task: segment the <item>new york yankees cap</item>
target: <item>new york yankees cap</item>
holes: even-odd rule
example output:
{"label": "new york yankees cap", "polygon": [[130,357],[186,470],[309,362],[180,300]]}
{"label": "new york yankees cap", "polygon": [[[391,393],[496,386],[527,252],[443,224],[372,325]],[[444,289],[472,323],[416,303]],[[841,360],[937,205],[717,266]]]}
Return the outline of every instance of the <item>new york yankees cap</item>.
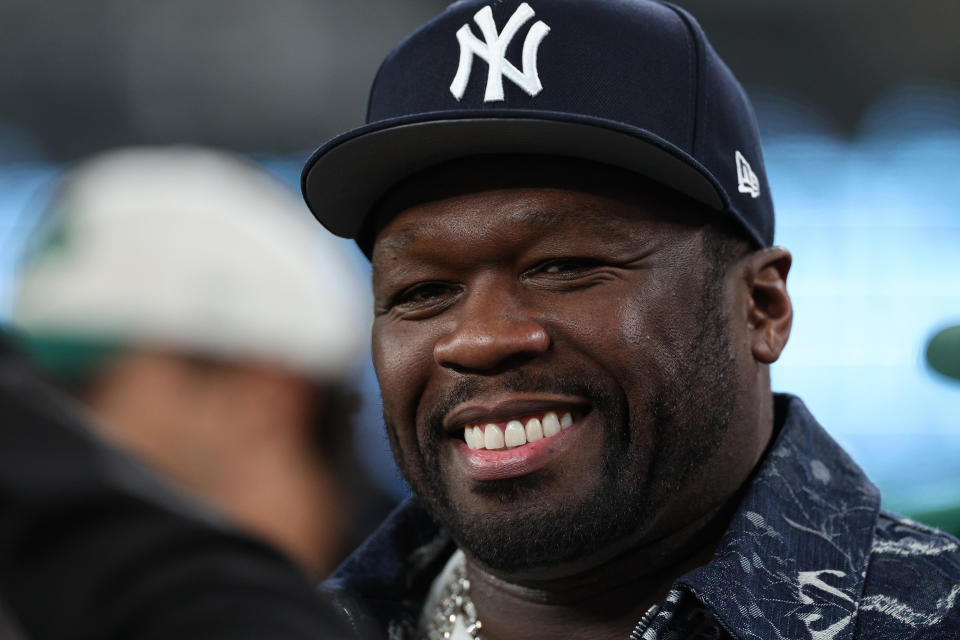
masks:
{"label": "new york yankees cap", "polygon": [[415,173],[451,160],[480,155],[521,153],[575,158],[618,166],[668,186],[734,220],[762,247],[773,243],[774,215],[754,112],[740,84],[713,49],[695,19],[680,7],[648,0],[465,0],[455,3],[399,44],[382,64],[371,89],[366,124],[331,139],[314,153],[303,169],[301,184],[306,203],[319,221],[335,235],[355,239],[369,256],[372,241],[371,212],[388,189]]}

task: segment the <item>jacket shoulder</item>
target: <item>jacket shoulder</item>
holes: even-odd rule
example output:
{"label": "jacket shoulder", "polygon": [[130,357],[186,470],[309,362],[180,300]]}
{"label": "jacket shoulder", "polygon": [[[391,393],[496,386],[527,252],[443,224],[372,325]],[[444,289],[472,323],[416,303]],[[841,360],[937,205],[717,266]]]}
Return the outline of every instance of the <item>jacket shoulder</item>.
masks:
{"label": "jacket shoulder", "polygon": [[859,606],[857,638],[868,639],[960,640],[960,541],[943,532],[887,512],[881,512],[877,522],[866,576],[864,593]]}

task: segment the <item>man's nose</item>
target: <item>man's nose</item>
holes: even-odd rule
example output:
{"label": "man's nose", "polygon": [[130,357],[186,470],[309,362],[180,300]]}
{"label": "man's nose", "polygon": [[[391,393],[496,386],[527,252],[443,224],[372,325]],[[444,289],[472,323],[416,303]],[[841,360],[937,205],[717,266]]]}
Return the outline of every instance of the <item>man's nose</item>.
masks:
{"label": "man's nose", "polygon": [[497,295],[483,296],[477,295],[460,309],[453,330],[438,340],[434,347],[434,358],[439,365],[458,370],[488,371],[503,365],[512,360],[531,358],[548,350],[551,342],[549,335],[545,327],[507,295]]}

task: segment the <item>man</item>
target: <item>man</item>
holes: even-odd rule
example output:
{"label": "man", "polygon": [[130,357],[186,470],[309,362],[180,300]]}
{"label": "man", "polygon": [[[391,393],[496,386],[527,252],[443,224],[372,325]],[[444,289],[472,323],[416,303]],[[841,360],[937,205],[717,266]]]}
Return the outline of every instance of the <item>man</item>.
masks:
{"label": "man", "polygon": [[13,348],[7,332],[0,330],[0,585],[0,638],[44,640],[88,639],[113,640],[176,638],[192,639],[281,638],[285,640],[354,637],[357,627],[343,625],[337,611],[319,596],[303,571],[271,547],[245,535],[185,498],[139,464],[91,433],[71,402],[43,382],[27,360]]}
{"label": "man", "polygon": [[773,209],[752,108],[740,87],[687,12],[647,0],[538,0],[531,2],[460,1],[404,41],[384,62],[372,87],[367,124],[321,146],[303,170],[303,193],[318,219],[334,233],[355,239],[372,261],[375,310],[373,345],[387,428],[398,463],[416,495],[328,581],[327,589],[356,620],[369,620],[388,638],[738,638],[960,638],[960,545],[947,535],[879,511],[878,491],[795,397],[771,394],[768,369],[788,342],[793,312],[785,284],[792,256],[773,244]]}
{"label": "man", "polygon": [[304,215],[303,204],[275,178],[250,163],[226,153],[187,147],[117,149],[79,163],[60,180],[25,258],[12,309],[21,344],[53,378],[88,410],[100,434],[139,456],[248,531],[275,544],[315,577],[323,577],[390,511],[357,468],[352,451],[350,420],[353,398],[348,383],[366,341],[362,286],[340,249]]}

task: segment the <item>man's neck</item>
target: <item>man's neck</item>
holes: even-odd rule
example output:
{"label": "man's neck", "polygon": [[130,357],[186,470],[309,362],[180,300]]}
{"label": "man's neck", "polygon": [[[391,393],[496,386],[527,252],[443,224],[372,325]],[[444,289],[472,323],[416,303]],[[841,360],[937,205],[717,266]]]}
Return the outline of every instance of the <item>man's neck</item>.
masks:
{"label": "man's neck", "polygon": [[532,640],[546,637],[625,640],[651,606],[660,603],[680,576],[709,562],[731,515],[732,501],[730,505],[695,522],[665,540],[648,545],[638,545],[598,565],[558,578],[546,580],[512,576],[497,576],[467,555],[467,573],[471,583],[471,595],[483,626],[483,637],[487,640]]}

